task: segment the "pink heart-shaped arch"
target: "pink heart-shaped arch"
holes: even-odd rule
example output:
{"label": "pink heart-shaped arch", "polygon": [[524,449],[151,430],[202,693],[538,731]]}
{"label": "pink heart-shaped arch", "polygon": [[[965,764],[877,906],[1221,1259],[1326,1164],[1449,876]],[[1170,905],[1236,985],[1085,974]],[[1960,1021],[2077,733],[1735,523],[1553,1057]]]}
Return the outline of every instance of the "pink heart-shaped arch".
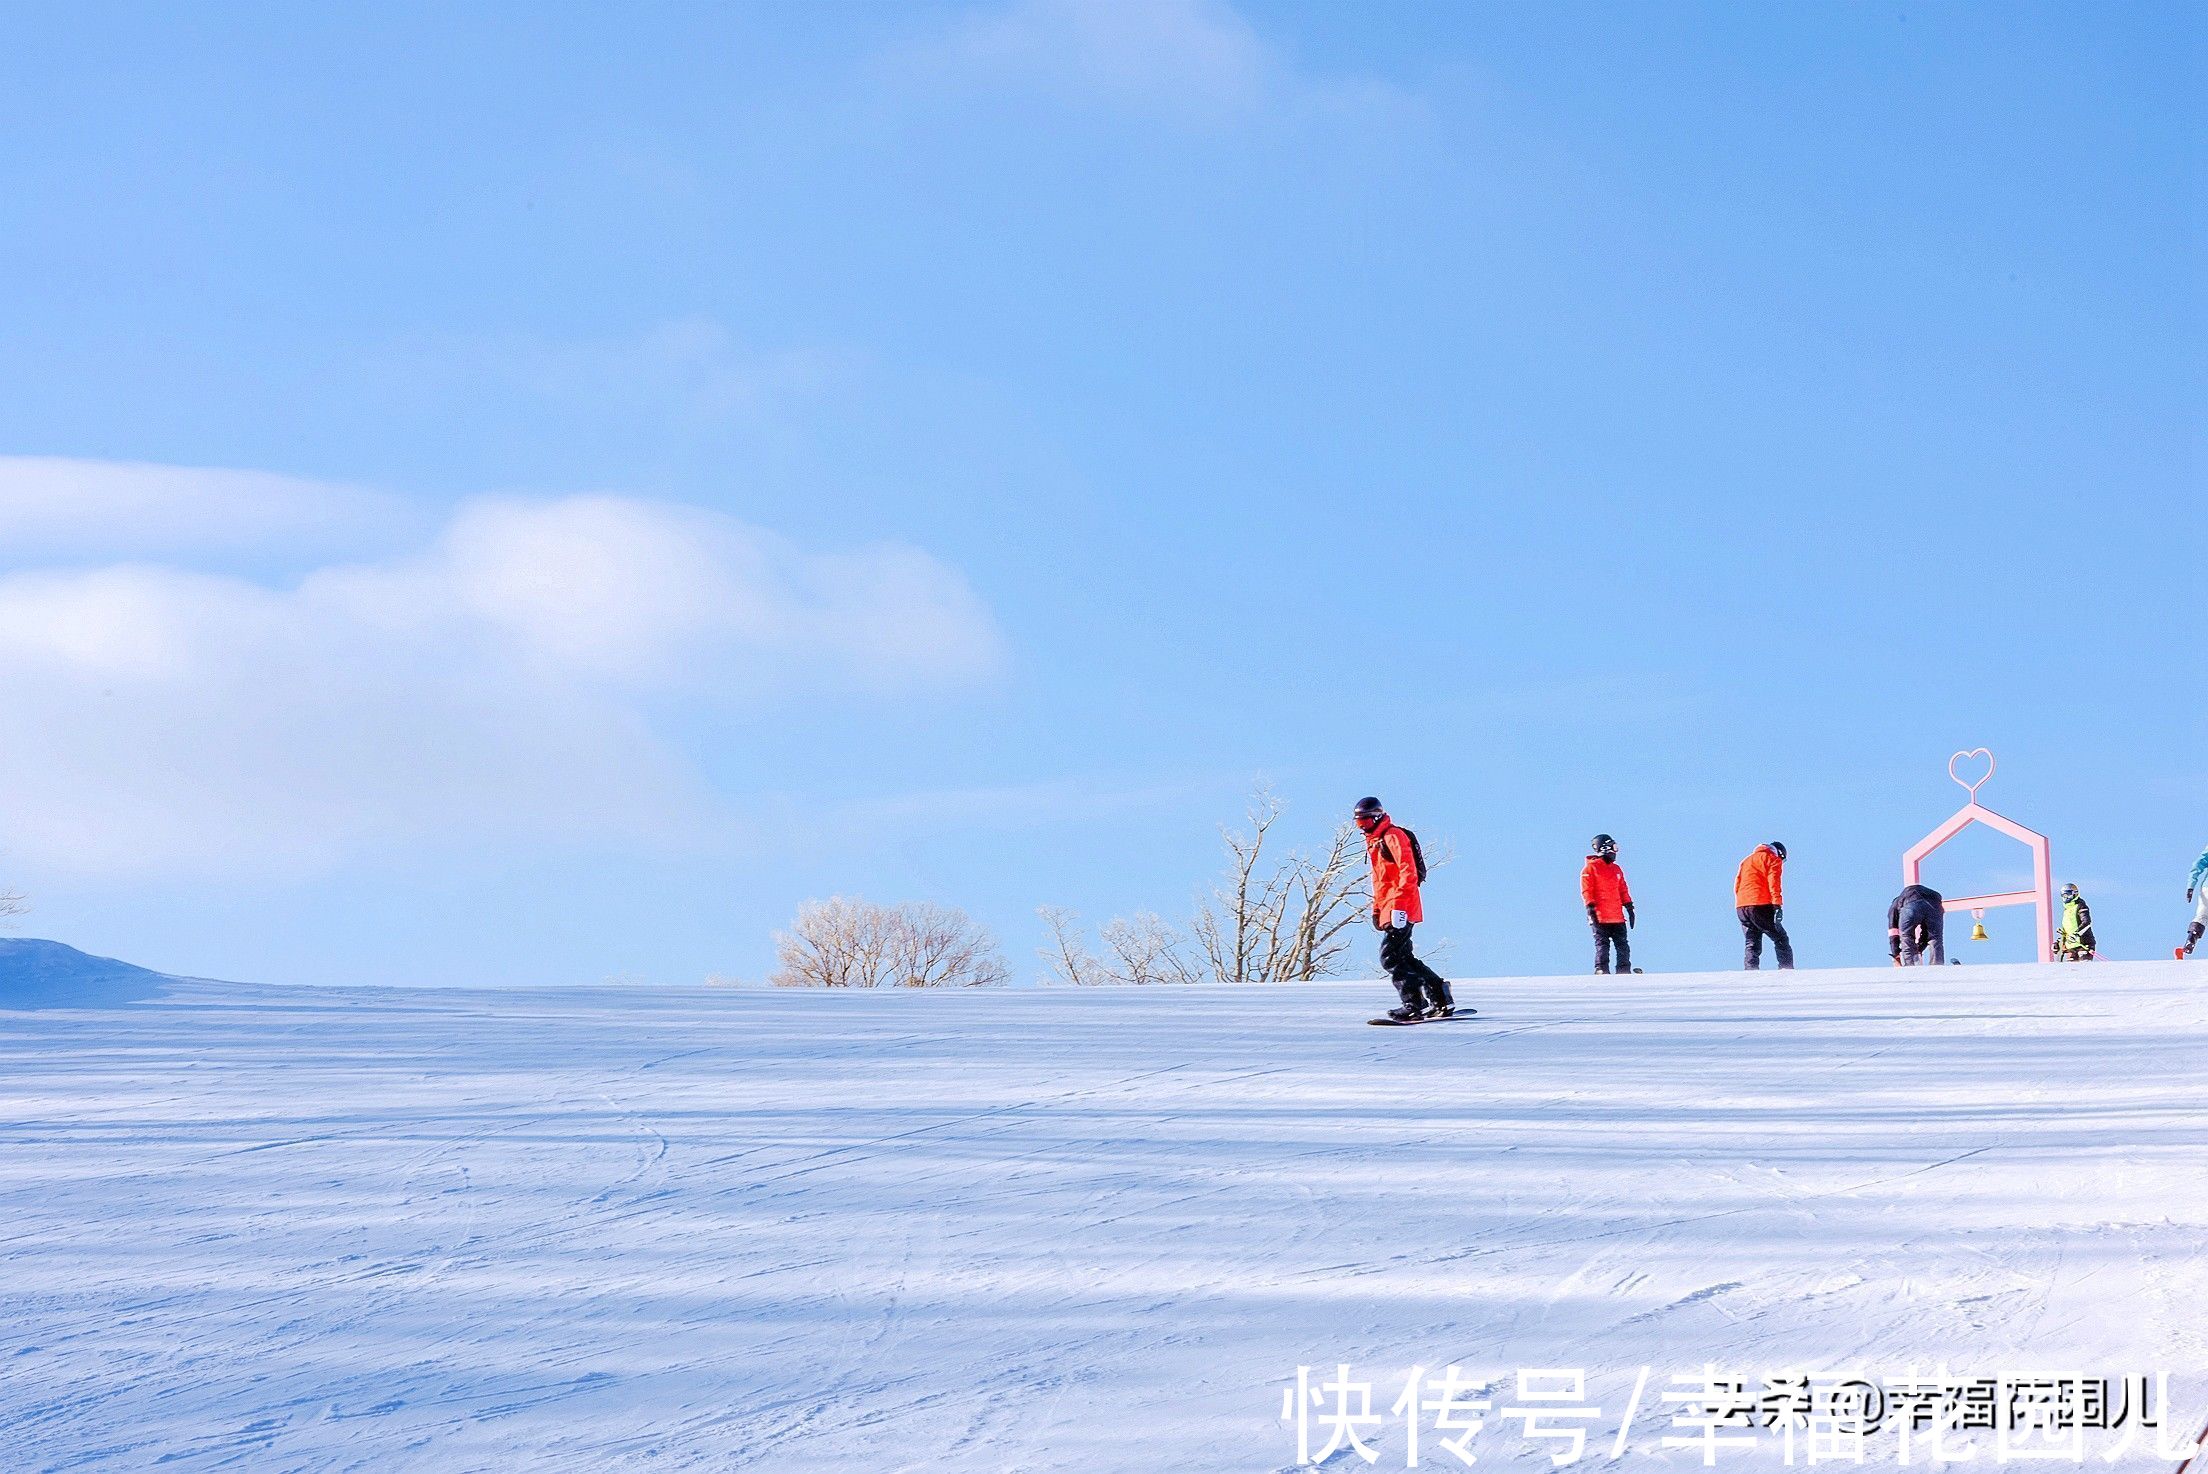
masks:
{"label": "pink heart-shaped arch", "polygon": [[[1975,803],[1978,789],[1991,779],[1996,769],[1995,759],[1989,749],[1981,747],[1964,751],[1957,751],[1950,757],[1948,768],[1951,779],[1970,793],[1971,801]],[[1985,772],[1974,781],[1962,777],[1957,771],[1957,764],[1966,760],[1983,756],[1985,760]]]}

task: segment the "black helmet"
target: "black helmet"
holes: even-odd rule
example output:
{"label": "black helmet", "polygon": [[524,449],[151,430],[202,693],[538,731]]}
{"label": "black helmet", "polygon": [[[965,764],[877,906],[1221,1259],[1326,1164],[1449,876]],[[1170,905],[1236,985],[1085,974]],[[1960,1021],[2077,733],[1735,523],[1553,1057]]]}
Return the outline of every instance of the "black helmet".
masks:
{"label": "black helmet", "polygon": [[2064,884],[2061,894],[2066,899],[2073,898],[2079,894],[2079,888],[2075,882]]}
{"label": "black helmet", "polygon": [[1788,853],[1786,845],[1782,842],[1774,840],[1767,843],[1767,847],[1771,849],[1779,859],[1786,860]]}
{"label": "black helmet", "polygon": [[1384,808],[1379,799],[1373,796],[1367,796],[1358,800],[1354,808],[1353,816],[1360,821],[1375,820],[1384,814]]}
{"label": "black helmet", "polygon": [[1614,858],[1617,852],[1617,843],[1613,837],[1605,833],[1596,835],[1591,842],[1591,849],[1594,855],[1606,859]]}

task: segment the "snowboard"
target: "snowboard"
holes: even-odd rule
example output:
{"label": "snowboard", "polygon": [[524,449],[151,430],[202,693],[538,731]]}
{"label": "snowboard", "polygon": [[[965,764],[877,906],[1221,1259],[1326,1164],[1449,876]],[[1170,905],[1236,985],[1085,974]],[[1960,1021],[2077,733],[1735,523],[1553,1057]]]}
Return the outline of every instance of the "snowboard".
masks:
{"label": "snowboard", "polygon": [[1466,1005],[1459,1005],[1455,1013],[1444,1018],[1428,1019],[1401,1020],[1383,1016],[1368,1020],[1369,1025],[1385,1027],[1408,1027],[1431,1023],[1442,1023],[1471,1018],[1477,1014],[1477,1009]]}

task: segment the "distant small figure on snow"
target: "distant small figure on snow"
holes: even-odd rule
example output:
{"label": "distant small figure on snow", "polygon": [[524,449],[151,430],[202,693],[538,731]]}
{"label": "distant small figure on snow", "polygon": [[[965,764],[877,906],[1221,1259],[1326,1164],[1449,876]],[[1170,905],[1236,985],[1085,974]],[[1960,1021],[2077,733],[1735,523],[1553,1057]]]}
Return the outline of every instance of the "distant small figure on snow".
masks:
{"label": "distant small figure on snow", "polygon": [[1898,894],[1889,906],[1888,927],[1890,955],[1895,966],[1945,965],[1945,908],[1941,893],[1921,884],[1912,884]]}
{"label": "distant small figure on snow", "polygon": [[2071,962],[2091,960],[2098,954],[2091,911],[2075,883],[2065,883],[2060,898],[2060,921],[2056,942],[2056,953],[2061,960]]}
{"label": "distant small figure on snow", "polygon": [[1791,941],[1783,925],[1783,870],[1787,855],[1786,845],[1776,840],[1758,846],[1742,863],[1736,874],[1736,913],[1745,937],[1744,967],[1748,970],[1760,970],[1763,940],[1767,935],[1773,941],[1778,969],[1791,970],[1795,966]]}
{"label": "distant small figure on snow", "polygon": [[1622,868],[1616,863],[1617,843],[1608,833],[1595,835],[1581,876],[1581,892],[1594,938],[1596,975],[1611,974],[1611,954],[1614,949],[1617,974],[1631,973],[1629,929],[1636,925],[1635,906]]}

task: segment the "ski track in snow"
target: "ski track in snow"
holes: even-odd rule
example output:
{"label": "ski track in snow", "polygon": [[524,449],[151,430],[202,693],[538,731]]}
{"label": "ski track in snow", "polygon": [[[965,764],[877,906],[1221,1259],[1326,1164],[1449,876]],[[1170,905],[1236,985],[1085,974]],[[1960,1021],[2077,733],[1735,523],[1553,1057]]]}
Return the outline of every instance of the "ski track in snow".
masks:
{"label": "ski track in snow", "polygon": [[[1666,1379],[1703,1367],[2172,1373],[2196,1425],[2208,1391],[2208,970],[2171,963],[1508,981],[1460,984],[1482,1016],[1444,1028],[1370,1031],[1380,985],[856,995],[687,990],[455,992],[281,990],[179,981],[127,1006],[0,1013],[0,1469],[329,1469],[1282,1470],[1295,1456],[1279,1403],[1298,1366],[1353,1365],[1383,1410],[1413,1363],[1503,1378],[1519,1367],[1585,1367],[1598,1405],[1586,1464],[1699,1466],[1699,1453],[1660,1448]],[[1501,1431],[1479,1447],[1489,1468],[1548,1469],[1547,1451]],[[1640,1366],[1655,1372],[1625,1460],[1608,1453]],[[1403,1467],[1394,1427],[1372,1437],[1383,1467]]]}

